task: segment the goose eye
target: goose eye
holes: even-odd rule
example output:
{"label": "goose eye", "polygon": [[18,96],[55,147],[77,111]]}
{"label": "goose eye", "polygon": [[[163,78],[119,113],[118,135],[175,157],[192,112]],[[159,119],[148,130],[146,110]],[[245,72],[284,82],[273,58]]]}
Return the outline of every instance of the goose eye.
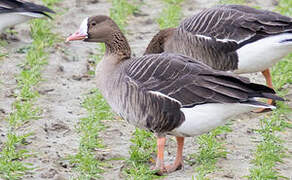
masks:
{"label": "goose eye", "polygon": [[96,25],[96,22],[92,22],[91,25],[94,26]]}

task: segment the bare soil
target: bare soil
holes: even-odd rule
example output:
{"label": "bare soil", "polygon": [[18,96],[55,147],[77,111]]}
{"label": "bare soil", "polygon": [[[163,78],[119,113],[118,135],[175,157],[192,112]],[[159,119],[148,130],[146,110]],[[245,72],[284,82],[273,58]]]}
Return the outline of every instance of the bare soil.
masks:
{"label": "bare soil", "polygon": [[[94,78],[86,76],[88,71],[88,63],[91,54],[97,52],[97,45],[93,43],[76,42],[68,44],[60,41],[50,52],[48,63],[42,73],[43,80],[37,88],[41,95],[34,104],[42,109],[42,115],[40,119],[30,121],[17,131],[22,132],[34,132],[26,148],[36,154],[32,157],[24,161],[33,163],[36,168],[32,174],[26,175],[24,179],[46,179],[65,180],[75,175],[72,168],[64,158],[77,152],[80,138],[76,129],[79,119],[86,116],[86,112],[81,106],[82,99],[95,87]],[[258,136],[252,131],[259,126],[259,119],[268,114],[260,114],[249,113],[232,119],[232,132],[221,136],[226,139],[228,152],[227,159],[220,159],[218,163],[220,170],[209,175],[210,179],[222,180],[233,179],[246,179],[242,176],[249,175],[250,162],[257,144]],[[16,27],[18,41],[9,40],[5,50],[10,55],[0,60],[0,146],[4,139],[8,124],[3,120],[12,110],[12,104],[15,100],[13,94],[17,86],[15,75],[19,73],[20,69],[18,65],[24,60],[26,54],[17,52],[21,48],[27,47],[32,41],[29,34],[29,25],[23,24]],[[149,41],[159,28],[155,21],[164,6],[161,1],[153,0],[146,0],[141,8],[141,14],[130,17],[126,35],[132,48],[133,56],[140,56],[144,51]],[[65,38],[69,34],[78,29],[80,22],[86,17],[98,14],[109,15],[110,2],[106,0],[95,1],[91,0],[76,1],[64,0],[58,6],[63,13],[55,19],[56,26],[53,31]],[[107,147],[102,151],[95,152],[106,161],[113,158],[128,158],[131,135],[135,128],[122,120],[109,120],[104,122],[108,128],[100,135]],[[183,16],[188,16],[203,8],[213,6],[218,1],[210,0],[186,0],[183,5]],[[105,170],[104,179],[125,179],[121,172],[124,165],[124,160],[107,161],[113,166]],[[171,174],[162,179],[172,179],[179,180],[192,179],[196,174],[194,167],[186,163],[184,169]],[[286,157],[283,164],[278,164],[277,168],[283,176],[292,177],[292,157]],[[166,162],[169,163],[174,160],[176,147],[175,141],[169,139],[166,149]],[[185,159],[189,154],[197,151],[197,146],[194,138],[187,138],[184,150]],[[292,130],[288,129],[279,135],[284,139],[289,153],[292,154]],[[256,0],[256,5],[271,9],[276,3],[272,0]],[[247,76],[259,83],[264,83],[263,77],[259,73]],[[292,90],[287,98],[292,100]]]}

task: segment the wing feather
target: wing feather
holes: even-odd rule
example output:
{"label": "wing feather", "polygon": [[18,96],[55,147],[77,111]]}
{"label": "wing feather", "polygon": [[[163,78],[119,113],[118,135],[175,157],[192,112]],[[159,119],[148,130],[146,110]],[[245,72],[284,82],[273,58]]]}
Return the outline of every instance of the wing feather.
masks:
{"label": "wing feather", "polygon": [[[292,18],[284,16],[280,14],[273,12],[264,10],[260,10],[246,6],[238,5],[220,5],[202,11],[195,15],[185,19],[180,25],[180,27],[191,33],[203,35],[220,39],[226,39],[235,40],[239,42],[250,38],[254,36],[261,36],[261,38],[265,37],[272,34],[277,34],[285,32],[292,32]],[[206,19],[208,23],[201,23],[206,21]]]}
{"label": "wing feather", "polygon": [[[205,65],[186,56],[168,53],[161,53],[163,54],[148,55],[138,59],[135,61],[140,61],[139,63],[133,62],[129,67],[127,73],[129,77],[139,85],[139,87],[148,91],[153,91],[158,92],[175,99],[180,102],[184,106],[193,106],[206,103],[237,103],[247,101],[250,97],[259,96],[262,92],[273,93],[273,90],[266,88],[262,88],[266,86],[260,86],[260,89],[257,85],[250,83],[248,79],[233,75],[229,73],[214,70]],[[143,64],[142,69],[132,66],[138,66]],[[132,70],[138,71],[136,73]]]}

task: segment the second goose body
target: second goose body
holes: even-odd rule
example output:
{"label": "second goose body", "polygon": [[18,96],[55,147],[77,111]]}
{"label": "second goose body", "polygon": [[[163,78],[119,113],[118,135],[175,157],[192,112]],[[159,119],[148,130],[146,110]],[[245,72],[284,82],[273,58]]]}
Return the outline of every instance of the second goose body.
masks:
{"label": "second goose body", "polygon": [[[248,79],[212,69],[210,67],[183,55],[168,53],[145,55],[138,58],[131,58],[131,53],[129,45],[125,37],[113,20],[106,16],[93,16],[95,17],[86,18],[82,23],[79,31],[67,38],[67,41],[82,40],[89,42],[104,42],[106,46],[106,50],[105,55],[96,68],[96,80],[97,86],[107,101],[114,111],[130,123],[138,127],[154,132],[157,136],[158,151],[156,164],[156,168],[160,174],[174,171],[183,165],[182,154],[183,149],[184,137],[199,135],[225,123],[228,118],[254,109],[259,107],[272,108],[274,107],[257,101],[253,98],[259,97],[283,100],[276,96],[274,91],[266,86],[250,83]],[[175,163],[169,166],[164,166],[164,147],[166,139],[165,135],[172,135],[176,136],[178,148]]]}
{"label": "second goose body", "polygon": [[282,58],[292,52],[292,18],[284,16],[270,11],[253,9],[247,6],[237,5],[220,5],[202,11],[182,21],[178,28],[172,28],[161,30],[151,41],[146,49],[145,54],[168,52],[180,53],[192,57],[197,60],[199,60],[217,70],[232,71],[239,74],[244,73],[262,72],[266,79],[267,85],[272,88],[272,82],[269,69]]}

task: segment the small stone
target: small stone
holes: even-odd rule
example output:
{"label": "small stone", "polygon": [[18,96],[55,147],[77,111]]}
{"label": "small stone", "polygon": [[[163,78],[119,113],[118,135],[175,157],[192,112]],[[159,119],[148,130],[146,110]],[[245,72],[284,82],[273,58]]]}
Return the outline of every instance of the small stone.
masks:
{"label": "small stone", "polygon": [[51,179],[52,178],[58,173],[55,169],[50,169],[46,172],[41,174],[41,178]]}
{"label": "small stone", "polygon": [[57,175],[55,179],[56,180],[68,180],[66,178],[61,175]]}
{"label": "small stone", "polygon": [[44,95],[48,93],[49,92],[51,92],[55,90],[54,88],[50,88],[50,89],[41,90],[37,91],[40,93],[38,94]]}
{"label": "small stone", "polygon": [[189,11],[193,11],[195,9],[193,7],[189,7],[188,9]]}
{"label": "small stone", "polygon": [[135,17],[148,16],[150,16],[148,14],[137,11],[133,12],[133,14]]}
{"label": "small stone", "polygon": [[2,108],[0,108],[0,113],[6,114],[5,113],[7,112]]}
{"label": "small stone", "polygon": [[230,178],[230,179],[234,179],[234,175],[230,172],[226,173],[228,174],[223,175],[223,177]]}
{"label": "small stone", "polygon": [[82,76],[73,75],[72,78],[74,80],[78,81],[82,80]]}
{"label": "small stone", "polygon": [[151,19],[147,19],[144,23],[146,25],[150,25],[154,23],[155,22]]}
{"label": "small stone", "polygon": [[60,65],[58,67],[58,71],[60,72],[64,72],[64,66]]}
{"label": "small stone", "polygon": [[91,0],[89,1],[91,4],[95,4],[99,2],[99,0]]}
{"label": "small stone", "polygon": [[248,128],[246,132],[248,133],[246,134],[253,134],[254,132],[254,130],[250,128]]}
{"label": "small stone", "polygon": [[61,122],[57,122],[57,123],[52,124],[50,128],[49,129],[49,130],[54,131],[61,131],[69,129],[69,127],[65,124]]}

